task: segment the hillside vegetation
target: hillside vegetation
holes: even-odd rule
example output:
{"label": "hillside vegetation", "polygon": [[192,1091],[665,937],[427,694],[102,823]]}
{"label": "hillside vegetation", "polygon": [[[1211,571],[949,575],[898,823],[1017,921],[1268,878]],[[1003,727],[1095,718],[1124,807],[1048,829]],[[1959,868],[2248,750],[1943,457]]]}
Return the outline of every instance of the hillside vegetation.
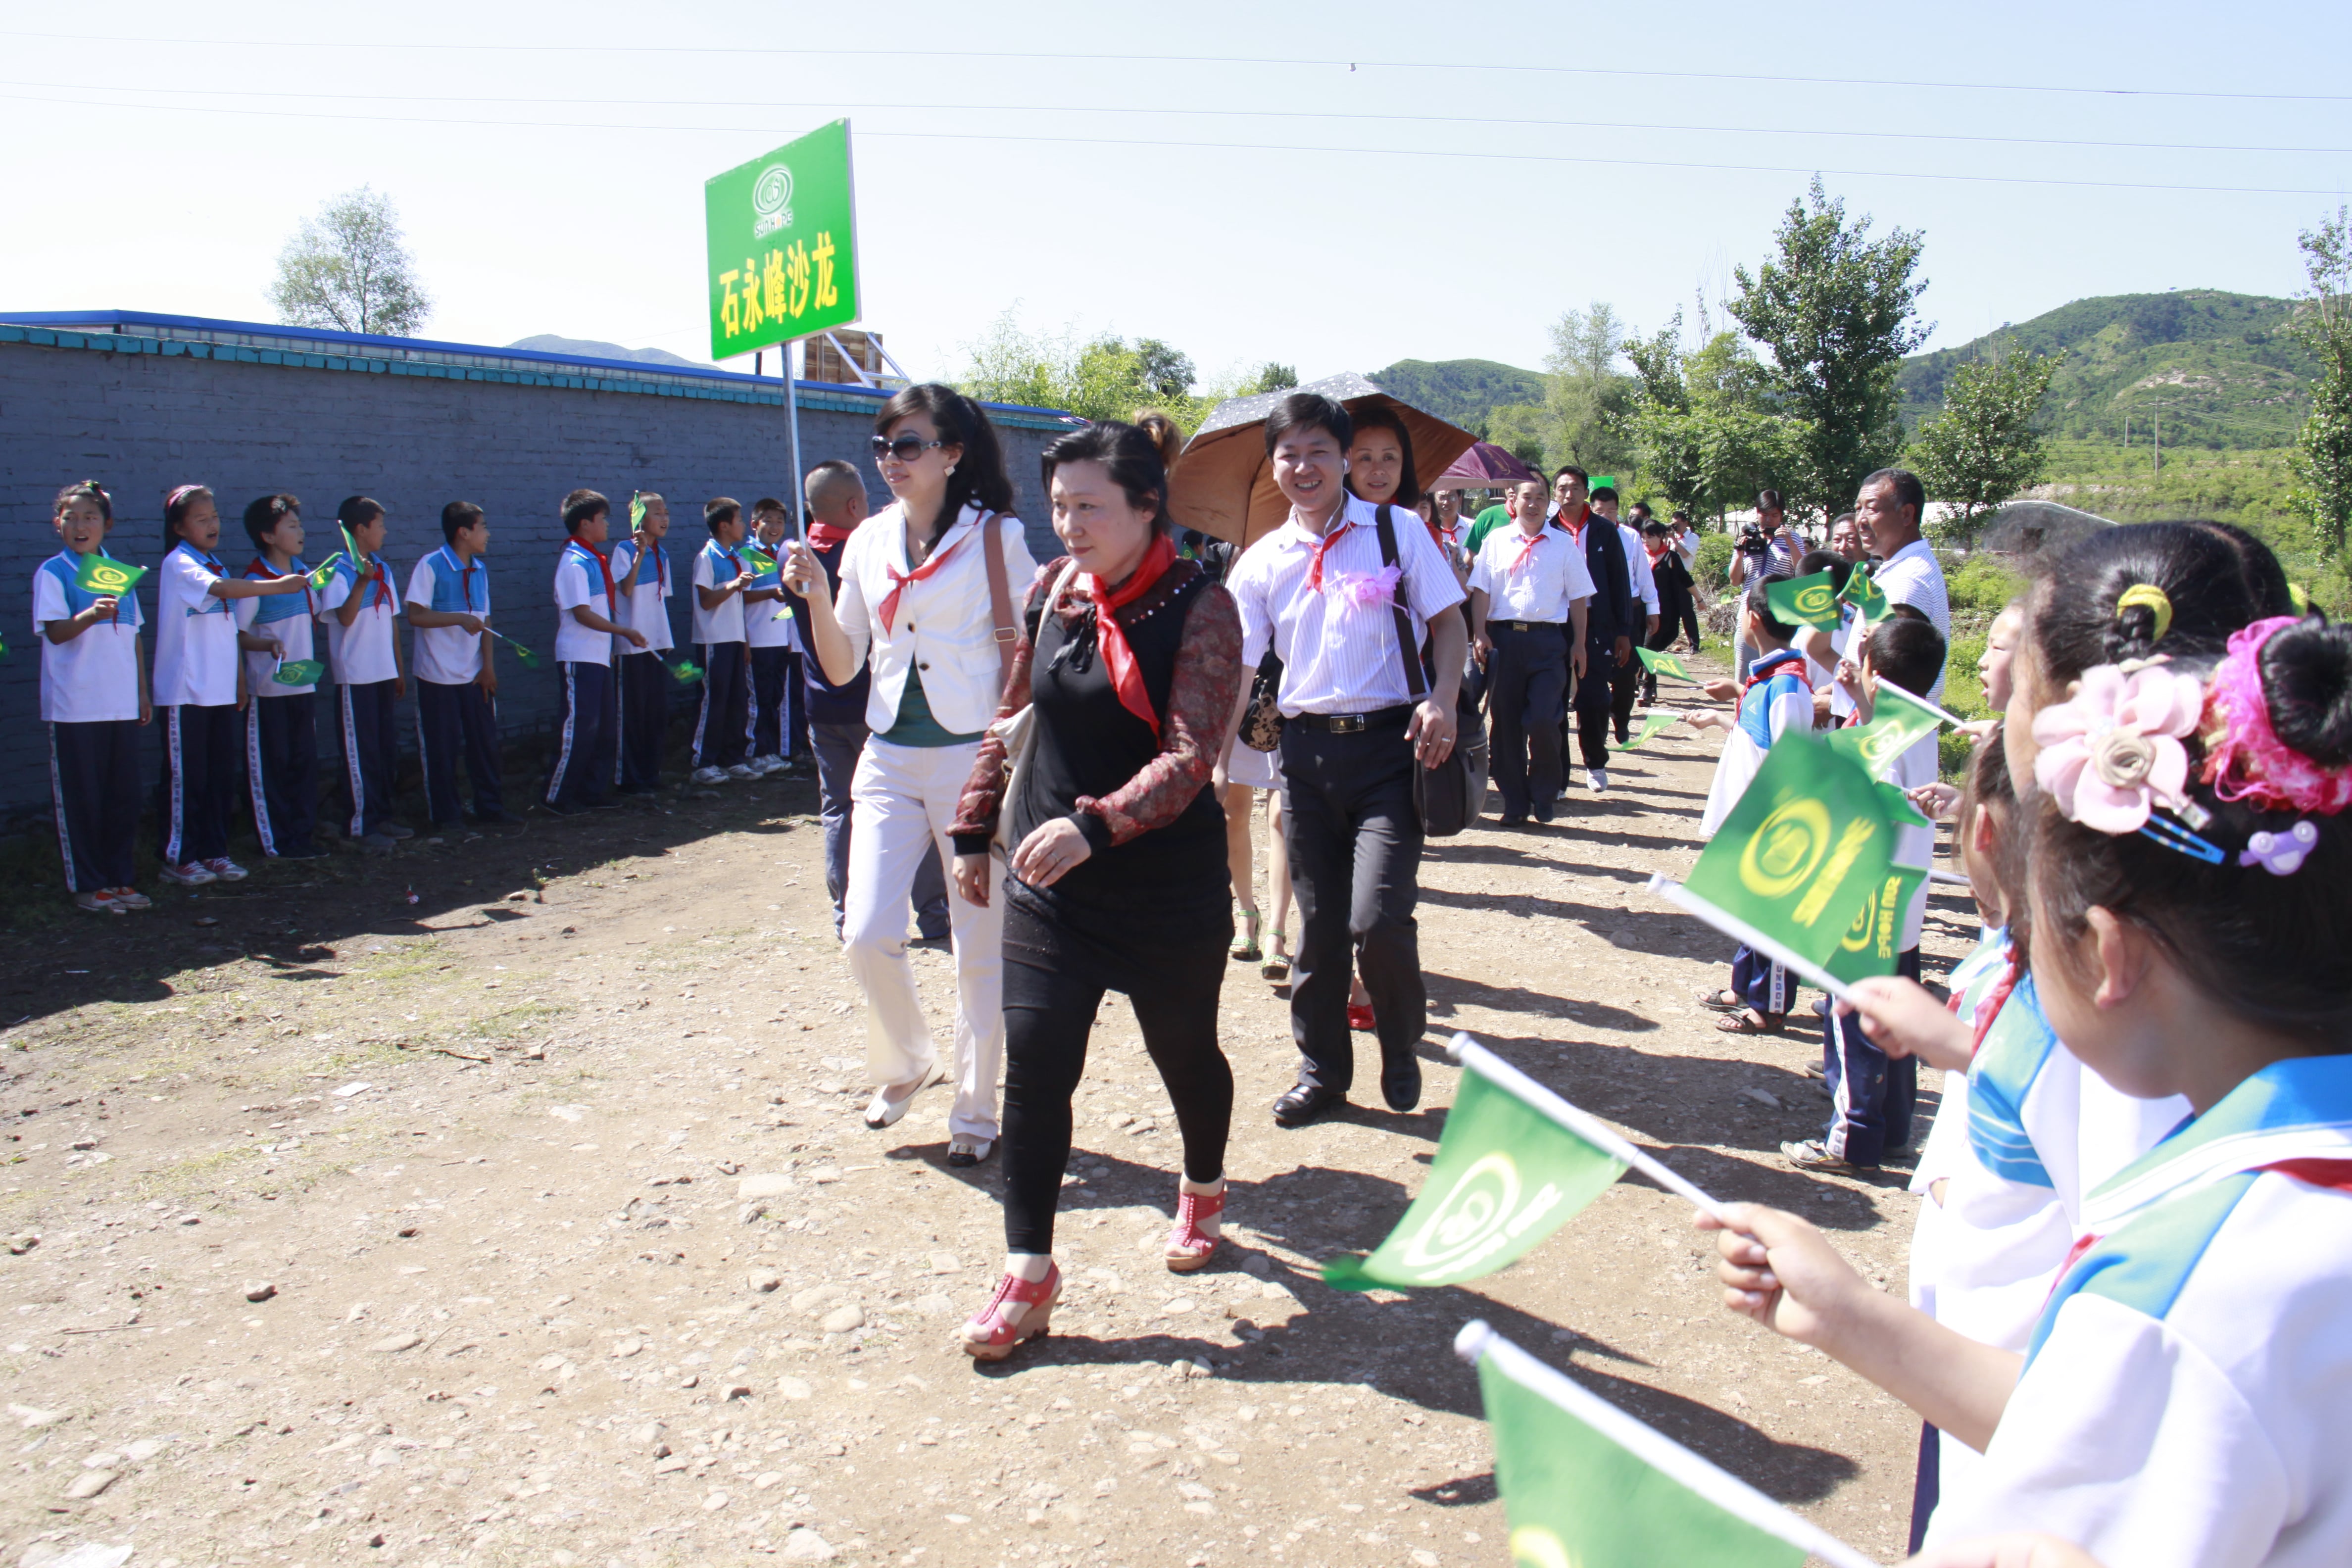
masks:
{"label": "hillside vegetation", "polygon": [[1370,379],[1402,400],[1485,437],[1494,410],[1506,405],[1541,404],[1545,398],[1545,378],[1541,374],[1491,361],[1465,359],[1433,362],[1408,359],[1369,373]]}

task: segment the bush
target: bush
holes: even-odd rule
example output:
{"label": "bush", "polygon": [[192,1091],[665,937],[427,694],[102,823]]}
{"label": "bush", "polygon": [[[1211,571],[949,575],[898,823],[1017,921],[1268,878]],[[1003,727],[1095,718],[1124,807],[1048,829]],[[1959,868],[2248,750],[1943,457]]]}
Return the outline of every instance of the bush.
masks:
{"label": "bush", "polygon": [[1999,556],[1979,552],[1967,557],[1957,570],[1948,574],[1947,583],[1951,610],[1956,616],[1975,613],[1989,616],[1996,615],[2026,588],[2026,580]]}
{"label": "bush", "polygon": [[1700,584],[1719,588],[1727,583],[1728,570],[1734,549],[1732,536],[1720,532],[1702,532],[1693,569],[1695,579]]}

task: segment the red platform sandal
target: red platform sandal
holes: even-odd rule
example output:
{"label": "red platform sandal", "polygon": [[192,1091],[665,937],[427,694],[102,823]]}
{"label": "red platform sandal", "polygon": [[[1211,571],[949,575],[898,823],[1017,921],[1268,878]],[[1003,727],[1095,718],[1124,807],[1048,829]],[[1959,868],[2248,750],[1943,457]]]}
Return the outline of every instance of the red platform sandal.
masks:
{"label": "red platform sandal", "polygon": [[1189,1273],[1200,1269],[1209,1262],[1222,1242],[1220,1234],[1202,1229],[1203,1223],[1218,1221],[1226,1205],[1226,1187],[1222,1184],[1213,1194],[1180,1191],[1178,1212],[1163,1254],[1166,1266],[1171,1272]]}
{"label": "red platform sandal", "polygon": [[1035,1282],[1024,1281],[1010,1274],[1003,1275],[989,1303],[964,1323],[960,1342],[967,1353],[979,1360],[998,1361],[1005,1359],[1023,1342],[1049,1333],[1051,1314],[1060,1297],[1062,1281],[1057,1264],[1050,1264],[1046,1277]]}

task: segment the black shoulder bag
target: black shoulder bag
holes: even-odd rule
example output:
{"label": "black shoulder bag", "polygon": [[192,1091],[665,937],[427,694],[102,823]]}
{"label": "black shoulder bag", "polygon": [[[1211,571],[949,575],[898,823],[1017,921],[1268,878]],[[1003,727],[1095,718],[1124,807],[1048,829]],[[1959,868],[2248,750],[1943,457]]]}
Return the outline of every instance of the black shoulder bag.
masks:
{"label": "black shoulder bag", "polygon": [[[1472,768],[1468,750],[1457,741],[1444,761],[1432,767],[1415,767],[1413,796],[1425,837],[1444,837],[1458,835],[1474,820],[1478,803],[1472,798]],[[1417,705],[1427,696],[1427,682],[1418,647],[1413,637],[1406,592],[1390,506],[1384,503],[1376,510],[1378,533],[1383,565],[1401,567],[1391,605],[1411,700]]]}

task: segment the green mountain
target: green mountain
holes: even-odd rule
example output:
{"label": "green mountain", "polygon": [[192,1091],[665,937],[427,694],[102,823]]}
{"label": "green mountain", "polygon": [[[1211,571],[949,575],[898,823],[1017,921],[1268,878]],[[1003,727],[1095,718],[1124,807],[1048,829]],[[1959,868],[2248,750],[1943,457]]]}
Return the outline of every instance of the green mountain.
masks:
{"label": "green mountain", "polygon": [[618,344],[596,340],[577,340],[556,334],[539,334],[515,341],[507,347],[607,359],[638,361],[650,363],[705,368],[693,361],[657,348],[629,349]]}
{"label": "green mountain", "polygon": [[1405,402],[1481,435],[1486,432],[1489,416],[1496,406],[1542,403],[1546,393],[1543,375],[1496,362],[1475,359],[1439,361],[1403,360],[1370,374],[1370,379]]}
{"label": "green mountain", "polygon": [[2053,434],[2063,439],[2116,442],[2128,427],[2134,443],[2144,444],[2159,415],[2165,445],[2224,449],[2281,447],[2291,443],[2305,416],[2316,362],[2285,327],[2294,301],[2209,289],[2183,289],[2165,293],[2101,297],[2077,300],[2021,324],[2005,326],[1965,345],[1907,358],[1899,374],[1904,416],[1911,427],[1940,410],[1945,383],[1957,368],[2009,339],[2031,353],[2069,352],[2044,406]]}

